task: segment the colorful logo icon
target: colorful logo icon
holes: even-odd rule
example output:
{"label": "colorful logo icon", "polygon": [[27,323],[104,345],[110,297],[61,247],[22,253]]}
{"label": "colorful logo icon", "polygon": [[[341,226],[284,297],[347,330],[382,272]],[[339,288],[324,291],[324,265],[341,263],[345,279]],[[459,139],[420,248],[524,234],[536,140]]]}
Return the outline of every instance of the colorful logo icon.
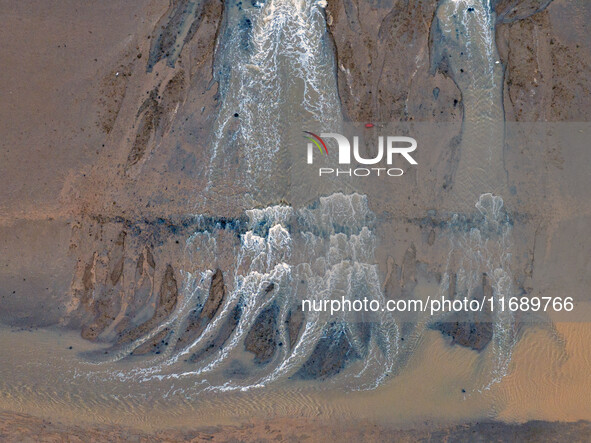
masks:
{"label": "colorful logo icon", "polygon": [[313,137],[305,136],[305,137],[316,145],[322,154],[323,151],[320,145],[321,144],[324,149],[324,151],[328,157],[328,151],[325,143],[322,139],[322,138],[315,134],[311,132],[307,131],[302,131],[306,134],[308,134],[312,136]]}

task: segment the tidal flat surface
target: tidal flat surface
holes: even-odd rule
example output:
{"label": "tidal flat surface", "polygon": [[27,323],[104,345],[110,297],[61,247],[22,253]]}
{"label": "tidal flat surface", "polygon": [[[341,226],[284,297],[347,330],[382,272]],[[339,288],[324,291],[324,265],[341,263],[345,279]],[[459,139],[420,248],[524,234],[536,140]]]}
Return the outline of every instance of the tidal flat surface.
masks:
{"label": "tidal flat surface", "polygon": [[[3,2],[1,10],[2,61],[0,247],[0,435],[17,440],[44,429],[48,436],[83,435],[85,430],[98,438],[341,439],[469,439],[466,429],[485,438],[587,440],[591,415],[589,292],[591,261],[588,229],[591,211],[588,139],[591,77],[586,2],[453,0],[424,2],[271,0],[256,2],[178,0],[135,2]],[[378,136],[401,134],[417,138],[416,167],[399,156],[392,165],[405,172],[399,177],[319,176],[318,167],[334,168],[338,150],[333,136],[307,163],[307,133],[359,136],[360,155],[367,160],[378,156]],[[334,315],[300,311],[301,300],[362,299],[378,301],[465,297],[491,301],[484,312],[462,316],[390,313]],[[573,313],[499,311],[503,299],[572,296]]]}

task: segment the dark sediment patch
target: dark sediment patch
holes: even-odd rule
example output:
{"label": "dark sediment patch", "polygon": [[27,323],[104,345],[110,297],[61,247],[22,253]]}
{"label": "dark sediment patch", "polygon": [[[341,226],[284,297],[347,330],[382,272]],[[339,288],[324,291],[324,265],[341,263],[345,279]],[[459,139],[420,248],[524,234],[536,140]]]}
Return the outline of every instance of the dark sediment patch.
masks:
{"label": "dark sediment patch", "polygon": [[155,137],[162,137],[170,128],[174,117],[180,105],[184,100],[186,91],[185,86],[185,71],[179,70],[170,80],[166,85],[160,94],[158,88],[154,88],[139,108],[137,114],[136,118],[140,118],[135,138],[127,159],[125,170],[127,171],[134,165],[140,162],[150,150],[150,145],[155,139]]}
{"label": "dark sediment patch", "polygon": [[127,235],[125,231],[121,231],[116,240],[108,255],[110,267],[107,280],[104,284],[96,285],[94,281],[94,277],[95,255],[91,262],[87,264],[83,276],[83,293],[81,297],[82,309],[94,316],[94,320],[84,327],[81,332],[82,337],[89,340],[96,340],[99,336],[115,319],[121,308],[121,300],[117,296],[120,289],[119,284],[123,270],[123,266],[125,245],[125,240]]}
{"label": "dark sediment patch", "polygon": [[187,361],[192,363],[197,362],[204,358],[211,356],[220,349],[221,349],[233,332],[238,324],[242,313],[242,309],[240,305],[237,305],[232,311],[228,319],[227,319],[214,339],[213,339],[204,347],[190,356]]}
{"label": "dark sediment patch", "polygon": [[159,60],[168,59],[168,65],[174,67],[176,60],[184,44],[184,39],[179,39],[183,27],[185,27],[188,20],[193,21],[195,18],[195,2],[188,0],[173,0],[168,11],[158,24],[152,37],[152,44],[150,49],[150,53],[146,70],[150,73],[155,65]]}
{"label": "dark sediment patch", "polygon": [[497,23],[509,23],[527,18],[535,14],[544,10],[554,0],[496,0],[492,2],[497,16]]}
{"label": "dark sediment patch", "polygon": [[224,376],[233,379],[243,379],[248,376],[249,372],[244,364],[237,360],[233,360],[224,371]]}
{"label": "dark sediment patch", "polygon": [[186,236],[187,237],[196,232],[214,232],[218,230],[226,230],[234,232],[237,237],[246,232],[248,228],[248,220],[247,216],[234,218],[210,216],[180,216],[158,217],[139,217],[135,218],[120,216],[116,216],[110,217],[102,215],[94,215],[89,217],[91,221],[97,224],[102,228],[104,225],[113,224],[119,225],[130,234],[143,237],[145,241],[150,241],[156,244],[159,244],[172,235]]}
{"label": "dark sediment patch", "polygon": [[178,298],[178,285],[174,274],[174,270],[171,265],[167,265],[166,270],[161,285],[155,312],[151,318],[138,326],[134,327],[129,330],[122,331],[119,335],[118,344],[126,343],[135,340],[148,332],[157,326],[171,314],[176,306]]}
{"label": "dark sediment patch", "polygon": [[474,323],[476,322],[461,322],[441,322],[435,323],[432,327],[432,329],[438,330],[443,334],[452,338],[452,343],[478,351],[480,351],[484,349],[492,339],[493,331],[492,323],[488,322]]}
{"label": "dark sediment patch", "polygon": [[[431,325],[430,328],[439,331],[443,334],[452,338],[451,345],[455,344],[478,351],[483,350],[491,342],[493,335],[493,324],[491,320],[491,313],[488,308],[488,304],[484,304],[486,309],[480,312],[464,313],[466,319],[459,319],[456,321],[447,321],[437,322]],[[483,274],[481,287],[474,293],[474,298],[478,299],[482,302],[484,300],[490,300],[493,295],[493,290],[485,274]],[[450,298],[455,297],[456,279],[455,273],[450,280],[449,293]]]}
{"label": "dark sediment patch", "polygon": [[116,292],[112,290],[106,290],[101,292],[92,304],[92,311],[96,313],[94,321],[89,325],[84,327],[81,332],[81,336],[85,339],[90,340],[96,340],[101,333],[112,323],[119,311],[120,307],[120,300],[117,296]]}
{"label": "dark sediment patch", "polygon": [[257,364],[265,364],[269,362],[275,353],[278,346],[277,340],[279,335],[277,324],[277,318],[279,315],[279,306],[274,302],[262,311],[258,316],[253,326],[247,335],[245,341],[245,350],[254,354],[254,362]]}
{"label": "dark sediment patch", "polygon": [[[197,2],[190,0],[173,0],[167,12],[161,19],[155,28],[152,38],[152,43],[146,71],[150,72],[159,61],[166,59],[167,65],[174,68],[176,62],[185,44],[191,41],[203,23],[218,22],[222,14],[223,4],[220,0],[206,0]],[[215,34],[211,40],[215,41]]]}
{"label": "dark sediment patch", "polygon": [[195,310],[190,314],[184,331],[179,338],[174,349],[180,349],[188,345],[200,336],[208,324],[218,311],[224,300],[226,293],[226,288],[224,283],[223,272],[218,268],[212,278],[208,297],[200,311]]}
{"label": "dark sediment patch", "polygon": [[121,65],[108,73],[101,81],[99,86],[101,94],[98,100],[100,107],[98,114],[98,125],[105,133],[109,134],[112,130],[119,115],[124,98],[131,73],[131,65]]}
{"label": "dark sediment patch", "polygon": [[342,331],[336,331],[322,337],[318,342],[311,356],[305,364],[294,374],[293,378],[305,380],[316,379],[325,379],[337,375],[349,363],[360,358],[360,357],[351,345],[346,333]]}
{"label": "dark sediment patch", "polygon": [[159,106],[156,98],[158,94],[156,90],[152,90],[149,97],[143,102],[138,111],[141,115],[133,144],[128,156],[125,168],[128,169],[139,162],[144,156],[152,139],[155,130],[159,125],[160,114],[159,110]]}
{"label": "dark sediment patch", "polygon": [[169,328],[165,328],[151,339],[146,342],[132,351],[131,355],[159,354],[169,345],[168,341],[172,332]]}

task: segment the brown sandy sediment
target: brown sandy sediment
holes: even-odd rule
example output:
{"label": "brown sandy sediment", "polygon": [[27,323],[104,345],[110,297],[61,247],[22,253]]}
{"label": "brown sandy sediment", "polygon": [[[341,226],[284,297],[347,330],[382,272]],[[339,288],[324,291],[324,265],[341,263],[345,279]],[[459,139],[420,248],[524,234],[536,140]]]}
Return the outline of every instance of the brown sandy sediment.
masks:
{"label": "brown sandy sediment", "polygon": [[492,3],[498,18],[497,17],[497,22],[508,23],[524,19],[544,10],[553,0],[494,0]]}
{"label": "brown sandy sediment", "polygon": [[591,424],[583,421],[572,423],[533,421],[521,424],[510,424],[494,422],[485,422],[437,428],[400,429],[378,426],[369,422],[328,423],[318,420],[307,420],[285,419],[270,421],[258,421],[230,426],[214,426],[183,430],[172,429],[149,433],[114,425],[70,426],[24,414],[5,412],[0,412],[0,436],[5,441],[20,441],[32,439],[36,441],[149,441],[160,442],[189,441],[193,442],[204,441],[255,441],[259,442],[276,441],[307,441],[311,442],[370,441],[432,442],[447,441],[462,442],[485,441],[559,442],[564,441],[582,442],[591,439]]}
{"label": "brown sandy sediment", "polygon": [[288,326],[289,343],[290,349],[293,349],[296,343],[300,333],[305,320],[305,316],[301,309],[301,307],[299,304],[290,310],[286,319]]}
{"label": "brown sandy sediment", "polygon": [[[567,24],[564,18],[566,9],[573,9],[575,13],[581,5],[576,3],[570,4],[563,1],[554,1],[546,8],[536,8],[537,14],[525,14],[528,9],[514,16],[500,15],[497,27],[497,44],[500,56],[506,68],[505,83],[505,111],[508,121],[528,122],[551,121],[589,121],[591,108],[591,65],[589,59],[589,48],[586,42],[574,36],[586,20],[584,7],[573,22]],[[561,153],[555,153],[549,160],[555,163]],[[537,2],[545,4],[550,2]]]}
{"label": "brown sandy sediment", "polygon": [[329,0],[326,10],[328,27],[334,42],[337,59],[338,87],[344,113],[349,120],[359,122],[423,121],[440,122],[462,121],[461,93],[451,79],[440,73],[433,75],[429,74],[429,31],[436,5],[436,1],[404,2],[372,2],[357,0],[343,2]]}
{"label": "brown sandy sediment", "polygon": [[[185,14],[189,2],[173,2],[154,30],[154,34],[132,53],[124,53],[120,66],[104,77],[99,101],[99,115],[100,127],[106,135],[105,152],[88,172],[77,178],[78,207],[72,212],[77,219],[71,243],[73,254],[79,253],[79,269],[72,286],[74,298],[69,308],[68,323],[73,326],[81,325],[85,337],[90,339],[115,340],[120,344],[131,341],[150,331],[174,310],[179,276],[175,275],[183,259],[183,245],[191,230],[192,221],[172,220],[175,216],[189,213],[196,181],[198,190],[197,157],[204,154],[194,147],[196,136],[199,148],[204,149],[207,122],[215,113],[215,89],[211,87],[214,40],[221,19],[222,5],[219,1],[199,2],[199,7],[189,15]],[[113,240],[104,232],[111,232],[118,224],[129,240],[118,249],[111,244]],[[175,119],[187,100],[192,100],[186,113],[197,112],[189,125]],[[168,132],[185,134],[192,146],[167,139]],[[144,345],[156,349],[162,338],[161,334]],[[114,267],[106,279],[102,268]],[[103,299],[119,299],[118,303],[102,303]],[[157,62],[168,57],[167,65]],[[203,105],[210,110],[204,113]]]}
{"label": "brown sandy sediment", "polygon": [[171,265],[167,264],[164,276],[162,280],[154,314],[149,320],[137,326],[119,333],[118,343],[126,343],[134,340],[140,337],[150,331],[157,326],[164,320],[170,316],[176,306],[178,298],[178,285],[175,276],[175,272]]}

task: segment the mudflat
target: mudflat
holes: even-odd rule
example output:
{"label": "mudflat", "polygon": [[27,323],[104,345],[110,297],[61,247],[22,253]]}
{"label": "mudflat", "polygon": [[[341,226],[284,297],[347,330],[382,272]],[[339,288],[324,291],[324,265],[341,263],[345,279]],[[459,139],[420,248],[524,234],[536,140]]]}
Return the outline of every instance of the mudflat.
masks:
{"label": "mudflat", "polygon": [[[587,232],[591,218],[589,133],[591,58],[589,23],[591,8],[586,1],[338,1],[270,0],[266,2],[178,1],[99,2],[22,0],[0,4],[0,135],[0,436],[7,440],[311,440],[424,441],[490,439],[517,441],[589,440],[591,368],[590,325],[591,244]],[[335,168],[337,147],[330,133],[361,137],[361,157],[376,157],[378,135],[400,133],[417,138],[416,167],[399,157],[402,176],[319,176],[318,167]],[[350,316],[302,311],[302,299],[353,300],[364,297],[385,303],[466,298],[485,303],[485,309],[458,316],[374,312]],[[550,301],[550,311],[527,309],[516,301],[508,309],[511,298]],[[315,152],[307,162],[307,143]],[[318,151],[315,142],[329,143]]]}

